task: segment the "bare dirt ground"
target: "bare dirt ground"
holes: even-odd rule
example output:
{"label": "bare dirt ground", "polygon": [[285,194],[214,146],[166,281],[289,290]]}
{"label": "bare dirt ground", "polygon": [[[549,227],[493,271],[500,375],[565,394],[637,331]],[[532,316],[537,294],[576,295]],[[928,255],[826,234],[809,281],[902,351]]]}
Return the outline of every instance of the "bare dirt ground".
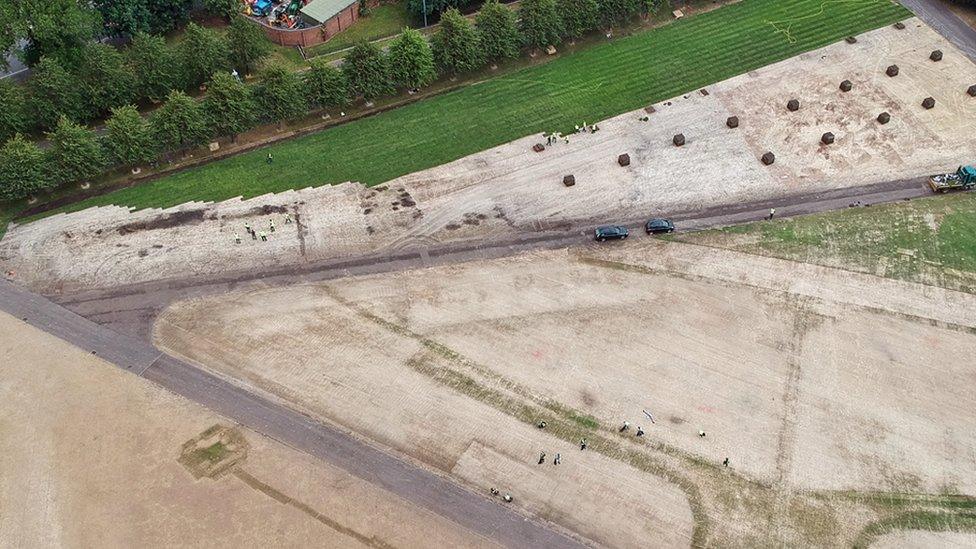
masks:
{"label": "bare dirt ground", "polygon": [[[531,136],[439,167],[409,175],[371,189],[352,183],[213,204],[193,203],[164,211],[104,207],[50,218],[10,229],[0,244],[0,269],[19,282],[48,294],[167,278],[246,271],[357,254],[418,248],[437,242],[508,235],[518,232],[696,209],[913,177],[953,169],[976,149],[976,136],[972,131],[973,100],[964,92],[976,79],[976,67],[934,31],[912,18],[904,31],[888,27],[860,35],[856,44],[838,43],[708,87],[707,94],[696,92],[654,105],[654,112],[636,111],[600,123],[598,133],[577,134],[539,154],[529,149],[543,137]],[[272,218],[278,226],[265,243],[244,234],[244,222],[267,231]],[[776,153],[777,163],[767,168],[757,160],[766,150]],[[619,153],[630,153],[632,164],[624,169],[615,163]],[[882,110],[892,113],[891,123],[881,126],[874,119]],[[784,107],[788,99],[799,98],[802,108],[793,114]],[[738,115],[742,126],[733,130],[724,126],[727,116]],[[673,134],[684,133],[688,144],[679,148],[670,144]],[[819,145],[821,133],[836,133],[835,145]],[[945,59],[937,63],[927,59],[933,49],[943,49]],[[846,94],[837,88],[842,80],[851,79],[854,89]],[[561,177],[572,172],[577,185],[564,188]],[[938,106],[927,111],[919,104],[930,95]],[[901,68],[894,79],[883,74],[891,63]],[[284,212],[289,212],[298,223],[284,224]],[[235,246],[235,232],[245,239]]]}
{"label": "bare dirt ground", "polygon": [[[257,434],[228,424],[220,417],[4,314],[0,316],[0,485],[0,545],[7,547],[175,547],[198,546],[223,547],[262,546],[309,547],[309,542],[330,547],[430,547],[488,546],[486,541],[357,478]],[[181,448],[215,426],[219,429],[198,448]]]}
{"label": "bare dirt ground", "polygon": [[972,533],[944,532],[934,532],[914,530],[908,530],[885,535],[872,544],[872,549],[921,549],[935,547],[940,547],[948,549],[976,548],[976,534]]}
{"label": "bare dirt ground", "polygon": [[[603,545],[640,547],[651,536],[663,545],[850,545],[869,524],[907,510],[949,508],[952,494],[976,495],[976,447],[971,436],[976,404],[968,380],[976,380],[971,358],[976,350],[976,296],[828,268],[684,244],[647,241],[619,246],[597,246],[283,288],[254,289],[177,303],[162,314],[153,333],[158,346],[338,423],[433,466],[480,490],[496,487],[516,494],[517,504]],[[587,451],[578,450],[580,437],[589,440]],[[550,463],[558,451],[563,464]]]}

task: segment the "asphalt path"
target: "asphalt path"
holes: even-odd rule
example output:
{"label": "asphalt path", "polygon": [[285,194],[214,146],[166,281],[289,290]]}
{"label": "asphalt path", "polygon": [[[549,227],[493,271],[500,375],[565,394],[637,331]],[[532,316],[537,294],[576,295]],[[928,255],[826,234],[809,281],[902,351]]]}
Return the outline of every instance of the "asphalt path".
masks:
{"label": "asphalt path", "polygon": [[913,12],[923,21],[942,35],[965,54],[970,60],[976,63],[976,30],[959,18],[941,0],[900,0],[901,4]]}

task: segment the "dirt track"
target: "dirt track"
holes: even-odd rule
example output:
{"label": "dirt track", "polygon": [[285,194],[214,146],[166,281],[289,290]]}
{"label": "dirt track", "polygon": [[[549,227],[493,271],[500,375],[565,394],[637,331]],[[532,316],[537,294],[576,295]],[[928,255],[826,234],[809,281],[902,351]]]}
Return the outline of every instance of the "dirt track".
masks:
{"label": "dirt track", "polygon": [[[601,543],[626,546],[643,534],[615,523],[617,516],[655,516],[646,525],[657,537],[685,529],[669,489],[654,482],[691,476],[707,495],[689,498],[711,521],[711,541],[735,543],[750,539],[826,543],[849,538],[869,515],[859,513],[841,521],[843,502],[831,503],[830,519],[776,517],[775,528],[759,525],[751,515],[728,515],[710,492],[727,482],[688,465],[681,456],[715,465],[730,456],[735,476],[779,489],[788,501],[808,492],[884,491],[922,493],[976,493],[976,452],[968,435],[976,403],[961,380],[974,375],[969,358],[976,350],[976,303],[973,296],[824,268],[698,247],[644,242],[621,246],[597,246],[292,287],[245,290],[178,303],[163,313],[156,327],[156,342],[164,348],[366,435],[484,490],[498,484],[520,489],[521,505]],[[571,444],[588,429],[569,430],[565,442],[532,428],[533,419],[515,411],[509,397],[591,417],[610,433],[625,419],[646,429],[648,447],[635,446],[663,460],[674,473],[615,465],[579,453]],[[587,510],[590,493],[576,491],[597,481],[608,512]],[[539,451],[563,452],[561,468],[534,465]],[[639,499],[621,487],[646,482]],[[642,415],[645,409],[657,417],[653,425]],[[656,444],[673,450],[657,455]],[[472,376],[475,385],[454,376]]]}
{"label": "dirt track", "polygon": [[[860,36],[856,44],[839,43],[708,87],[708,95],[698,92],[657,104],[654,113],[632,112],[600,123],[599,132],[575,135],[539,154],[530,149],[541,137],[531,136],[436,168],[405,176],[370,190],[352,183],[214,204],[186,204],[166,211],[150,210],[132,213],[123,208],[107,207],[54,217],[10,230],[0,244],[0,266],[22,284],[46,293],[64,293],[174,278],[218,276],[290,266],[297,267],[367,253],[392,254],[474,239],[503,239],[533,232],[590,226],[607,221],[661,215],[695,215],[703,209],[767,201],[790,202],[792,197],[905,179],[953,168],[976,147],[968,120],[973,101],[964,91],[976,78],[975,66],[932,30],[913,19],[906,30],[880,29]],[[244,232],[244,223],[269,232],[269,242],[250,239]],[[768,149],[778,155],[776,164],[766,168],[757,159]],[[838,141],[829,147],[818,144],[825,130],[835,132]],[[929,94],[937,99],[937,108],[926,112],[918,103]],[[897,79],[884,76],[884,67],[895,62],[902,68]],[[785,101],[795,96],[803,105],[797,113],[786,112]],[[937,47],[947,52],[943,62],[929,62],[928,53]],[[882,109],[892,113],[892,122],[883,126],[873,120]],[[685,133],[689,143],[679,148],[670,144],[673,133]],[[724,126],[727,116],[739,115],[742,124],[735,131]],[[617,167],[616,156],[628,152],[633,160],[628,168]],[[567,189],[560,184],[564,174],[574,173],[578,184]],[[843,78],[856,82],[849,94],[836,89]],[[285,224],[282,210],[290,211],[296,223]],[[234,244],[234,233],[244,237],[241,245]]]}

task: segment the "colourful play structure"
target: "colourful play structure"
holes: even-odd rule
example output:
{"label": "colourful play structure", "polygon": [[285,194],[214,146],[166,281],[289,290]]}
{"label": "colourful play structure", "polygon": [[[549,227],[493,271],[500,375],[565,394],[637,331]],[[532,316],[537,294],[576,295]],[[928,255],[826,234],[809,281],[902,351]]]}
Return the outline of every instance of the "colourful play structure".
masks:
{"label": "colourful play structure", "polygon": [[359,0],[242,0],[242,11],[257,23],[261,24],[269,38],[280,45],[308,47],[322,43],[352,25],[359,18]]}

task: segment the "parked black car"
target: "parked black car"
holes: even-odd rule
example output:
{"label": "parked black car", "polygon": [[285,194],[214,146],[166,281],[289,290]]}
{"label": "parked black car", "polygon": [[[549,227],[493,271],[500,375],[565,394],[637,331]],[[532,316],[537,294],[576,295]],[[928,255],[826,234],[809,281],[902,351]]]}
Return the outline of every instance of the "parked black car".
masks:
{"label": "parked black car", "polygon": [[614,239],[626,239],[629,235],[629,230],[625,227],[616,225],[600,226],[595,231],[595,240],[603,242],[604,241]]}
{"label": "parked black car", "polygon": [[674,231],[675,227],[672,221],[665,219],[659,219],[655,218],[648,221],[645,225],[646,234],[651,234],[670,233]]}

